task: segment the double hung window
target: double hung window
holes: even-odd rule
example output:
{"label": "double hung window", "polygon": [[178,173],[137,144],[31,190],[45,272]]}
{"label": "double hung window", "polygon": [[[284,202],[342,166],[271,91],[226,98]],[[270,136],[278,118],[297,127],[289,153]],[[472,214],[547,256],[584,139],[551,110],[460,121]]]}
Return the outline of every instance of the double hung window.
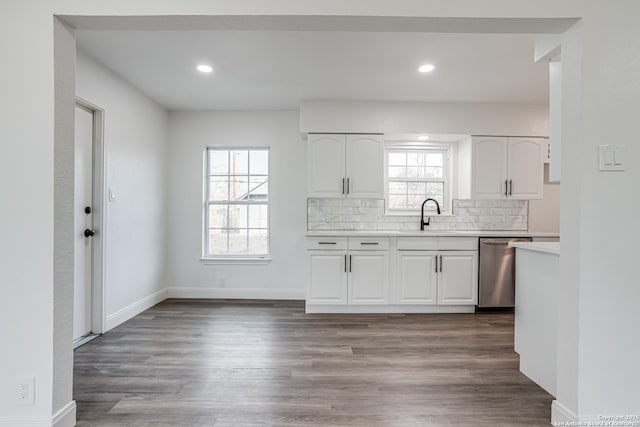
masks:
{"label": "double hung window", "polygon": [[[396,147],[388,147],[386,151],[385,168],[387,213],[394,214],[415,214],[416,210],[420,208],[423,201],[428,198],[432,198],[438,201],[443,211],[447,210],[448,204],[449,181],[448,168],[449,150],[445,148],[415,147],[408,148]],[[428,204],[424,209],[435,210],[434,204]]]}
{"label": "double hung window", "polygon": [[234,258],[267,257],[269,253],[269,148],[223,148],[213,147],[206,150],[205,219],[204,254],[205,258]]}

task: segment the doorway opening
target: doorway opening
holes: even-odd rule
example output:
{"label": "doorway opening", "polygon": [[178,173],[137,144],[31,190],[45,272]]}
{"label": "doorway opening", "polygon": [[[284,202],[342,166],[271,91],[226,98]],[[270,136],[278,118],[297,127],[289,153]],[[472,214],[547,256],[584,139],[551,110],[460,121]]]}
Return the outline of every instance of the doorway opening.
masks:
{"label": "doorway opening", "polygon": [[[92,263],[92,269],[91,274],[92,278],[98,278],[101,280],[92,280],[92,310],[91,317],[93,320],[91,333],[98,334],[103,332],[105,324],[104,317],[102,279],[104,274],[102,270],[102,256],[105,243],[101,236],[105,236],[104,229],[105,220],[102,208],[103,206],[98,207],[97,203],[105,201],[104,194],[104,187],[94,181],[93,212],[94,212],[91,225],[100,224],[100,227],[96,226],[95,228],[89,227],[88,228],[97,232],[91,239],[93,242],[92,252],[90,256],[92,260],[99,260],[100,264]],[[93,109],[94,113],[94,122],[100,120],[97,109]],[[104,166],[101,163],[94,160],[96,165]],[[102,152],[96,150],[97,155],[101,155]],[[95,129],[101,129],[101,126],[95,126]],[[98,174],[97,177],[103,177],[103,174]],[[97,287],[100,292],[94,292]],[[98,197],[98,191],[100,191],[100,195]],[[99,220],[97,215],[101,215]],[[100,300],[97,305],[96,300]],[[79,28],[83,28],[80,24]]]}

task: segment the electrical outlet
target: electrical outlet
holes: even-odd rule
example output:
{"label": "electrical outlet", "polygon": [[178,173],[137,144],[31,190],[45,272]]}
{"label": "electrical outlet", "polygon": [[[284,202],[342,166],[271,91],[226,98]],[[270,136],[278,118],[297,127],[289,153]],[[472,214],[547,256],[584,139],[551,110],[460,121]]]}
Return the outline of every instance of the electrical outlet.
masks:
{"label": "electrical outlet", "polygon": [[35,377],[31,376],[17,376],[16,379],[16,405],[35,405]]}
{"label": "electrical outlet", "polygon": [[223,287],[222,288],[226,287],[226,279],[224,278],[220,278],[219,283],[219,287]]}

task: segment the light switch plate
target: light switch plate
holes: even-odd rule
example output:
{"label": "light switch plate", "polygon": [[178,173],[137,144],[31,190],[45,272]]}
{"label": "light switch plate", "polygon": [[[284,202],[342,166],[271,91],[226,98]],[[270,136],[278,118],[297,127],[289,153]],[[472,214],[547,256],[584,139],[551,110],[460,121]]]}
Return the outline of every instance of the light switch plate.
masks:
{"label": "light switch plate", "polygon": [[116,200],[116,194],[114,190],[113,189],[109,189],[108,194],[109,198],[109,202],[115,202]]}
{"label": "light switch plate", "polygon": [[624,158],[625,146],[605,145],[598,146],[599,170],[602,171],[625,171]]}

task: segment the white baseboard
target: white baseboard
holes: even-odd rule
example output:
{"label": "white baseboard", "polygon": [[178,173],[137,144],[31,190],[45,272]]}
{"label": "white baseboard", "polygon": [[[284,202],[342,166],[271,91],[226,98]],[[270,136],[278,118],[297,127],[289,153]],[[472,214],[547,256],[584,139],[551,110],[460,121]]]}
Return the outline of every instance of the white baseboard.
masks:
{"label": "white baseboard", "polygon": [[316,304],[306,304],[305,312],[310,314],[321,313],[363,314],[380,313],[386,313],[390,314],[395,313],[475,313],[475,306],[466,306],[462,305],[458,306],[414,305],[342,305]]}
{"label": "white baseboard", "polygon": [[51,427],[52,423],[51,417],[23,417],[17,416],[15,417],[0,417],[0,427]]}
{"label": "white baseboard", "polygon": [[52,417],[41,417],[17,416],[11,417],[0,417],[0,427],[72,427],[76,425],[76,401],[71,401],[66,405]]}
{"label": "white baseboard", "polygon": [[158,291],[131,304],[107,316],[105,332],[114,328],[160,302],[168,298],[209,299],[253,299],[276,300],[305,300],[305,289],[300,289],[238,288],[174,287],[169,287]]}
{"label": "white baseboard", "polygon": [[110,330],[130,319],[167,298],[167,289],[162,289],[135,302],[121,309],[114,313],[107,316],[106,321],[106,328],[105,332]]}
{"label": "white baseboard", "polygon": [[74,427],[76,424],[76,402],[73,400],[55,414],[52,420],[51,426],[55,427]]}
{"label": "white baseboard", "polygon": [[556,400],[553,400],[551,407],[551,421],[552,425],[573,425],[578,422],[578,418],[575,414],[560,403]]}
{"label": "white baseboard", "polygon": [[288,288],[281,289],[273,288],[238,288],[176,287],[167,288],[169,298],[206,299],[253,299],[276,300],[305,300],[305,290]]}
{"label": "white baseboard", "polygon": [[631,425],[634,421],[637,425],[637,420],[633,419],[633,420],[626,419],[622,416],[618,415],[602,416],[593,415],[587,416],[578,416],[556,400],[553,400],[551,408],[551,424],[554,426],[594,426],[617,425]]}

